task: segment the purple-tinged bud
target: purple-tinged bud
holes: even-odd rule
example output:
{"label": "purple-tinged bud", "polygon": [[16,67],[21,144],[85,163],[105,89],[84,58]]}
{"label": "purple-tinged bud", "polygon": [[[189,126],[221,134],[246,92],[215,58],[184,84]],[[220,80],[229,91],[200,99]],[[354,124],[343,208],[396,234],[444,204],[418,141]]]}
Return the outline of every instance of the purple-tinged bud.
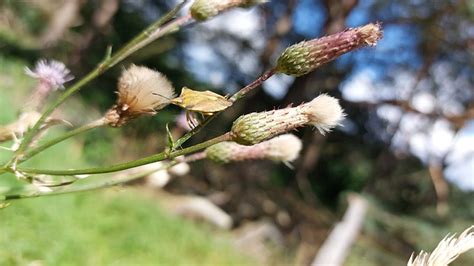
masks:
{"label": "purple-tinged bud", "polygon": [[193,18],[199,21],[204,21],[216,16],[221,13],[226,11],[232,8],[238,7],[247,8],[260,4],[267,2],[267,0],[196,0],[190,8],[191,14]]}
{"label": "purple-tinged bud", "polygon": [[218,163],[228,163],[234,161],[236,161],[267,159],[279,162],[292,162],[297,158],[302,147],[302,141],[292,134],[284,134],[263,142],[249,146],[241,145],[234,142],[222,142],[205,149],[206,157]]}
{"label": "purple-tinged bud", "polygon": [[378,41],[383,37],[382,27],[379,23],[371,23],[361,27],[346,29],[345,31],[308,41],[304,41],[289,47],[282,53],[277,62],[277,72],[283,73],[288,75],[299,76],[304,75],[311,72],[318,67],[335,59],[343,54],[362,47],[369,46],[375,46]]}
{"label": "purple-tinged bud", "polygon": [[27,112],[32,111],[39,111],[43,106],[51,92],[60,89],[64,89],[64,84],[70,80],[74,79],[74,76],[70,74],[70,70],[61,62],[53,60],[49,60],[41,59],[35,65],[34,69],[25,68],[25,73],[29,76],[34,78],[38,80],[38,83],[34,90],[31,94],[29,99],[23,109],[23,110]]}
{"label": "purple-tinged bud", "polygon": [[233,124],[231,131],[233,141],[245,145],[251,145],[256,144],[273,137],[307,125],[313,125],[322,133],[328,132],[334,127],[338,125],[344,117],[343,111],[339,104],[338,100],[332,97],[323,94],[317,97],[310,102],[298,106],[264,112],[252,113],[239,117]]}
{"label": "purple-tinged bud", "polygon": [[29,76],[38,79],[41,84],[38,89],[44,90],[48,92],[52,90],[56,90],[63,87],[64,83],[65,83],[75,78],[70,74],[70,70],[61,62],[54,60],[49,60],[41,59],[35,64],[35,68],[32,70],[26,67],[24,72]]}

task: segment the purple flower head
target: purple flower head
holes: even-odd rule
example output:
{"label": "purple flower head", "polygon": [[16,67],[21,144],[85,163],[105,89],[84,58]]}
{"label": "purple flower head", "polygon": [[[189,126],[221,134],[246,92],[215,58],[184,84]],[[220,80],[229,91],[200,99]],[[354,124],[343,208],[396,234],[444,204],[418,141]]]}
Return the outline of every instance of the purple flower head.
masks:
{"label": "purple flower head", "polygon": [[63,88],[63,84],[73,79],[75,77],[70,74],[70,70],[61,62],[54,60],[50,60],[40,59],[36,64],[34,69],[32,70],[26,67],[25,69],[25,73],[30,76],[37,79],[48,89],[55,90],[59,88]]}

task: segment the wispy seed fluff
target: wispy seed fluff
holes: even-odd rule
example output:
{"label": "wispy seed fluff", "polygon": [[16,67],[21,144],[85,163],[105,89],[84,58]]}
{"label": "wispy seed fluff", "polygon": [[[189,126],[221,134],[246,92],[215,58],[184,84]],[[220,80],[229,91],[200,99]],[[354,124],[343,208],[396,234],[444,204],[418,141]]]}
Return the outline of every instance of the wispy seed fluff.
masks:
{"label": "wispy seed fluff", "polygon": [[141,115],[154,115],[159,110],[163,108],[170,103],[170,99],[175,97],[173,86],[163,74],[143,66],[131,65],[128,69],[124,70],[118,82],[118,96],[117,103],[106,113],[105,118],[108,125],[115,127],[119,127],[127,123],[128,121]]}
{"label": "wispy seed fluff", "polygon": [[300,139],[291,134],[284,134],[263,142],[250,146],[241,145],[235,142],[221,142],[206,149],[205,152],[207,158],[219,163],[228,163],[234,161],[268,159],[273,161],[286,163],[291,162],[297,159],[302,148],[302,143]]}
{"label": "wispy seed fluff", "polygon": [[455,235],[447,236],[443,239],[433,251],[434,252],[429,253],[422,251],[416,256],[412,255],[409,260],[407,264],[409,266],[427,266],[448,265],[456,259],[462,254],[474,248],[474,225],[472,225],[464,231],[459,237],[455,237]]}
{"label": "wispy seed fluff", "polygon": [[247,8],[260,4],[267,2],[267,0],[196,0],[190,8],[191,14],[193,18],[199,21],[204,21],[216,16],[220,13],[224,12],[232,8],[238,7]]}
{"label": "wispy seed fluff", "polygon": [[309,41],[304,41],[289,47],[282,53],[277,62],[277,71],[288,75],[299,76],[307,74],[323,64],[330,62],[343,54],[362,47],[369,46],[375,46],[378,41],[383,37],[382,27],[379,23],[371,23],[361,27],[346,29],[345,31]]}
{"label": "wispy seed fluff", "polygon": [[252,113],[239,117],[233,124],[231,131],[231,136],[235,142],[245,145],[252,145],[281,134],[306,125],[310,125],[314,126],[323,134],[340,124],[345,115],[337,99],[324,94],[317,97],[310,102],[294,107],[290,107],[264,112]]}

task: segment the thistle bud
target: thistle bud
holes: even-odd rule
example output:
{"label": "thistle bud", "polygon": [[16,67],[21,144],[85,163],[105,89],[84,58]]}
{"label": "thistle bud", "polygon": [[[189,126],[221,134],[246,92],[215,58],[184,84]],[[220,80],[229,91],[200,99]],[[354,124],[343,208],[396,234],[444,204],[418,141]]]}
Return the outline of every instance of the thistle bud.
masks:
{"label": "thistle bud", "polygon": [[329,131],[340,123],[344,116],[343,110],[339,104],[337,99],[323,94],[317,97],[310,102],[298,106],[264,112],[247,114],[240,117],[234,122],[231,130],[231,134],[234,141],[240,144],[247,145],[252,145],[281,134],[306,125],[310,125],[314,126],[323,134]]}
{"label": "thistle bud", "polygon": [[205,149],[206,157],[218,163],[228,163],[232,161],[239,161],[250,160],[267,159],[279,162],[280,161],[285,163],[294,161],[298,156],[302,146],[301,140],[291,134],[285,134],[263,142],[250,146],[241,145],[234,142],[222,142]]}
{"label": "thistle bud", "polygon": [[383,37],[383,32],[379,23],[371,23],[361,27],[346,29],[345,31],[320,38],[298,43],[287,48],[279,58],[277,62],[277,72],[283,73],[288,75],[299,76],[307,74],[323,64],[330,62],[343,54],[365,46],[375,46],[378,41]]}
{"label": "thistle bud", "polygon": [[70,70],[61,62],[53,60],[47,60],[43,59],[38,61],[33,69],[25,68],[25,73],[29,76],[38,80],[38,83],[34,90],[31,94],[29,99],[23,110],[27,112],[30,111],[36,111],[40,110],[43,106],[47,98],[51,92],[60,89],[64,89],[64,83],[68,82],[74,78],[74,76],[70,74]]}
{"label": "thistle bud", "polygon": [[64,84],[65,83],[75,78],[70,74],[70,70],[61,62],[54,60],[48,60],[42,59],[37,62],[33,70],[26,67],[25,72],[27,75],[36,79],[40,82],[38,89],[45,93],[49,93],[49,91],[53,90],[62,89]]}
{"label": "thistle bud", "polygon": [[190,8],[191,14],[193,18],[199,21],[204,21],[216,16],[220,13],[224,12],[232,8],[237,7],[248,8],[260,4],[267,2],[266,0],[196,0]]}
{"label": "thistle bud", "polygon": [[171,99],[175,97],[174,92],[174,88],[164,75],[159,72],[152,70],[146,67],[133,65],[129,68],[124,70],[118,82],[118,99],[116,104],[106,113],[105,118],[107,124],[114,127],[119,127],[127,123],[128,121],[141,115],[154,115],[159,110],[163,108],[170,103]]}

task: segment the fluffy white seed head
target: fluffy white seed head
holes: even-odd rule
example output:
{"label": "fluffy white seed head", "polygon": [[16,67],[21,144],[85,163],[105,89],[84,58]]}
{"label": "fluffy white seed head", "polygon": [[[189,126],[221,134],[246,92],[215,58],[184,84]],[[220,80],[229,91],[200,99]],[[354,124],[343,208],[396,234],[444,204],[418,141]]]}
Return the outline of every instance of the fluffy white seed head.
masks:
{"label": "fluffy white seed head", "polygon": [[322,94],[311,101],[303,105],[302,109],[309,119],[308,124],[315,126],[319,130],[321,134],[324,134],[341,123],[345,116],[344,112],[336,98],[329,96],[325,94]]}
{"label": "fluffy white seed head", "polygon": [[292,134],[285,134],[276,137],[267,141],[269,147],[266,151],[269,159],[276,161],[291,162],[297,159],[302,148],[302,144],[301,140]]}
{"label": "fluffy white seed head", "polygon": [[171,102],[169,101],[175,97],[174,88],[164,75],[158,72],[143,66],[132,65],[128,69],[124,70],[118,82],[118,94],[119,96],[118,103],[127,108],[129,112],[136,113],[149,113],[154,114],[157,110],[161,109]]}
{"label": "fluffy white seed head", "polygon": [[112,107],[105,116],[108,124],[114,127],[118,127],[123,125],[131,119],[141,115],[154,115],[159,110],[163,108],[170,103],[171,99],[175,97],[173,86],[163,74],[143,66],[131,65],[128,69],[124,70],[118,82],[118,97],[117,104]]}

